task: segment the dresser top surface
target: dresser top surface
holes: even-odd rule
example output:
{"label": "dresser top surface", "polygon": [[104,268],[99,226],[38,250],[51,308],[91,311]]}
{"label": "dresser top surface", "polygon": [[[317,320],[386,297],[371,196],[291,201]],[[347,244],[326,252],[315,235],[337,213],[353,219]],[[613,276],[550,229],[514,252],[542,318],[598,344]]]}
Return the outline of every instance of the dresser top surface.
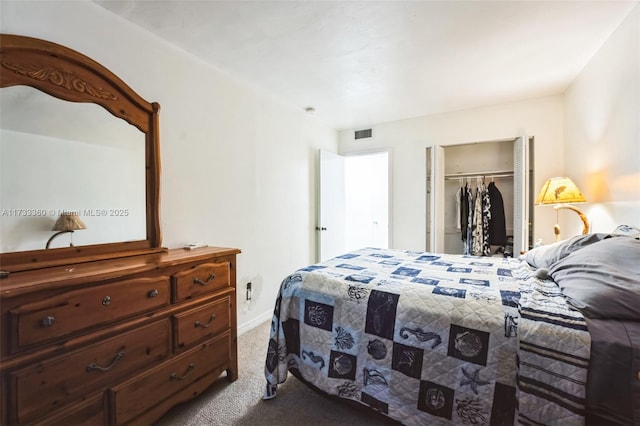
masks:
{"label": "dresser top surface", "polygon": [[108,280],[165,267],[201,261],[215,257],[221,257],[239,254],[240,250],[235,248],[217,247],[203,247],[190,250],[182,249],[173,249],[159,253],[133,255],[109,259],[92,261],[12,273],[0,281],[0,296],[4,298],[16,296],[43,288],[53,288],[60,284],[68,285],[77,282],[84,282],[89,278],[97,280]]}

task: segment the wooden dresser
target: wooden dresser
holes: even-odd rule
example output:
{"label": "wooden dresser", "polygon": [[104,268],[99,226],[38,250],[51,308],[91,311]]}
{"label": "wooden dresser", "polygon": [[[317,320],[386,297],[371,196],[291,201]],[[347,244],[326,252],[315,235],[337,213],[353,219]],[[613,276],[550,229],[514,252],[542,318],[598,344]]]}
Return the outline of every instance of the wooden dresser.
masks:
{"label": "wooden dresser", "polygon": [[0,420],[3,425],[41,424],[48,425],[150,424],[175,405],[199,395],[225,372],[228,381],[237,380],[236,311],[236,256],[239,249],[206,247],[193,250],[178,249],[160,253],[121,257],[12,273],[0,281],[1,380],[2,410]]}

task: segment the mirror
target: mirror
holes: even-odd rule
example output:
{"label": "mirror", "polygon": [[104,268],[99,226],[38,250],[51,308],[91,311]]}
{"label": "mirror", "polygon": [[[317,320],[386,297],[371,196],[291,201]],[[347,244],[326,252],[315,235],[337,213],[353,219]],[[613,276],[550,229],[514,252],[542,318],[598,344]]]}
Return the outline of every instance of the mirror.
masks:
{"label": "mirror", "polygon": [[[159,182],[158,104],[146,102],[108,70],[86,56],[60,45],[34,38],[2,34],[0,38],[0,112],[0,262],[3,270],[14,271],[127,255],[142,251],[161,251],[158,208]],[[55,233],[52,229],[59,215],[64,212],[74,212],[87,228],[64,234],[51,241],[50,249],[44,249],[48,239]]]}
{"label": "mirror", "polygon": [[71,240],[75,246],[142,240],[146,239],[144,136],[139,130],[122,120],[116,119],[96,104],[81,104],[60,100],[27,86],[13,86],[0,91],[0,253],[44,249],[56,220],[64,212],[75,212],[87,229],[52,240],[50,248],[70,246]]}

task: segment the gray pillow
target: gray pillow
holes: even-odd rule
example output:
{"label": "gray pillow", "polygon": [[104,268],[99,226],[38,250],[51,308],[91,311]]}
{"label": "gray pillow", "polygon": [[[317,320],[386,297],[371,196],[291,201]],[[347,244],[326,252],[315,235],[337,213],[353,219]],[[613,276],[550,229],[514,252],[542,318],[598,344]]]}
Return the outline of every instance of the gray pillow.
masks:
{"label": "gray pillow", "polygon": [[640,240],[633,237],[619,236],[609,238],[583,248],[567,256],[550,267],[549,274],[558,285],[570,304],[589,318],[608,318],[613,319],[640,320]]}
{"label": "gray pillow", "polygon": [[575,251],[602,240],[610,235],[605,233],[593,233],[595,234],[579,235],[562,241],[547,245],[540,246],[526,252],[524,256],[527,263],[535,268],[548,268],[554,263],[564,258]]}

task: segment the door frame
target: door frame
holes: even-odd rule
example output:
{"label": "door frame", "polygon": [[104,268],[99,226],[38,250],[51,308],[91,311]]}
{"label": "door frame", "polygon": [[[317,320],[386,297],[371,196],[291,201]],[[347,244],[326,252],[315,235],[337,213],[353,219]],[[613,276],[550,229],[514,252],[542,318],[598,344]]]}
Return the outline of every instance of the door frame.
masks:
{"label": "door frame", "polygon": [[387,238],[389,247],[393,247],[393,228],[392,230],[393,217],[393,152],[391,148],[382,148],[378,149],[362,150],[336,154],[326,150],[318,149],[317,159],[318,169],[317,176],[316,205],[316,223],[315,227],[316,243],[316,261],[320,263],[321,259],[322,242],[321,244],[323,228],[321,209],[322,209],[321,188],[321,175],[322,171],[321,162],[321,152],[326,152],[340,156],[344,158],[358,156],[363,156],[381,153],[386,153],[388,162],[387,175],[387,191],[388,195],[387,200],[387,218],[388,222],[387,227]]}

